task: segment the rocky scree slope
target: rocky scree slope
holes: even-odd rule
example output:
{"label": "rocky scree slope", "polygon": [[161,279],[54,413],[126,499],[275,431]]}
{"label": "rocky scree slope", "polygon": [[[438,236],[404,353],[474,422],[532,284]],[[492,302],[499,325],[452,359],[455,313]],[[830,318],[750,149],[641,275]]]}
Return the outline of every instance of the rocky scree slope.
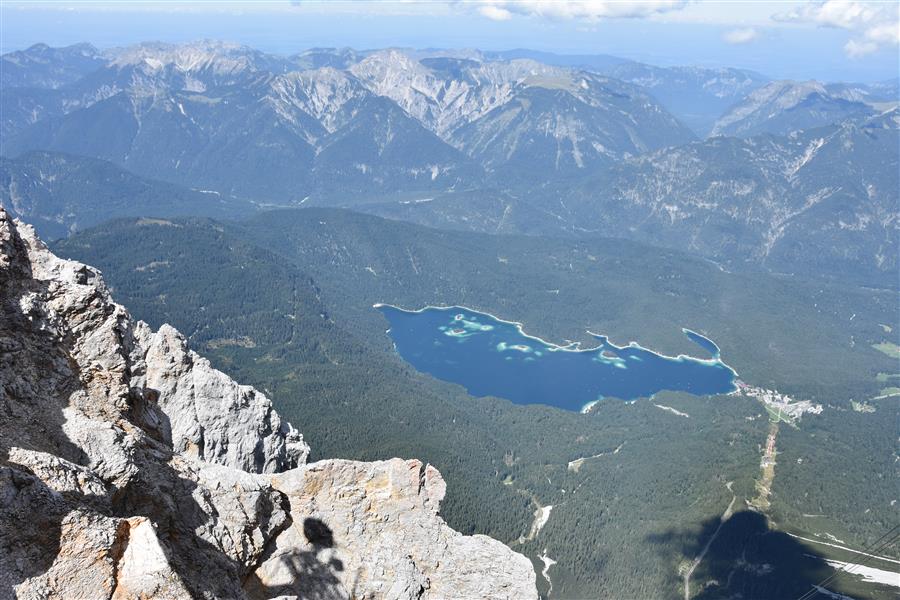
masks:
{"label": "rocky scree slope", "polygon": [[267,397],[250,387],[239,385],[187,348],[185,339],[168,325],[155,332],[114,303],[97,270],[53,255],[28,227],[0,210],[0,454],[0,598],[271,598],[537,598],[532,563],[497,541],[484,536],[464,536],[450,529],[437,514],[446,486],[437,470],[418,461],[397,459],[367,463],[332,459],[306,465],[309,448],[299,433],[277,415]]}

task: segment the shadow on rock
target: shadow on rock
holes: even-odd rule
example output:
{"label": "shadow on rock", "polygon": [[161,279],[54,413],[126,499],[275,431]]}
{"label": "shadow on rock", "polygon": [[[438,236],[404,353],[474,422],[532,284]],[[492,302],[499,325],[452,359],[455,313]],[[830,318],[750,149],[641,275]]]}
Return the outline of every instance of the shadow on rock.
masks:
{"label": "shadow on rock", "polygon": [[[303,533],[312,550],[272,551],[264,559],[271,561],[274,556],[277,567],[266,570],[273,575],[265,577],[276,582],[266,581],[256,573],[252,574],[246,582],[244,588],[249,598],[256,600],[284,596],[297,598],[301,600],[346,600],[348,597],[337,575],[344,570],[343,562],[331,555],[335,544],[332,530],[321,520],[314,518],[305,518],[303,525]],[[290,583],[276,583],[286,581]]]}
{"label": "shadow on rock", "polygon": [[61,494],[51,489],[26,467],[16,465],[0,466],[0,600],[11,600],[17,597],[16,587],[28,579],[42,575],[49,570],[61,548],[62,523],[74,506],[83,506],[92,510],[103,504],[103,499],[68,492]]}

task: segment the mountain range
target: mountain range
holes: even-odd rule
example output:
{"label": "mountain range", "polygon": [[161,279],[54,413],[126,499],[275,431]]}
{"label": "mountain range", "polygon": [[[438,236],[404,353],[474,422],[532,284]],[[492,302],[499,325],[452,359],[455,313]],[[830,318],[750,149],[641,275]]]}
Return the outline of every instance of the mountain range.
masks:
{"label": "mountain range", "polygon": [[[896,523],[897,307],[900,218],[900,117],[896,80],[873,84],[775,80],[744,68],[658,67],[607,55],[564,55],[528,50],[315,48],[284,57],[221,41],[183,44],[146,43],[122,48],[36,46],[0,57],[0,403],[11,418],[0,421],[0,595],[65,596],[75,585],[85,597],[152,595],[227,597],[534,597],[586,597],[797,598],[827,577],[829,594],[874,600],[895,598],[895,588],[842,571]],[[602,396],[584,413],[472,395],[459,383],[432,377],[398,355],[379,303],[407,309],[460,306],[492,315],[566,352],[596,346],[600,333],[618,350],[637,344],[662,365],[713,355],[736,374],[734,392],[716,397],[666,391],[630,401]],[[870,566],[893,570],[897,549],[882,549]],[[454,324],[433,348],[462,342]]]}
{"label": "mountain range", "polygon": [[[797,132],[783,137],[764,135],[745,139],[718,137],[646,155],[616,167],[609,177],[599,177],[560,192],[560,200],[570,211],[569,222],[598,233],[612,234],[628,224],[628,237],[696,252],[732,268],[755,265],[775,271],[847,278],[863,283],[893,286],[898,265],[900,220],[896,196],[900,185],[900,113],[895,109],[885,114]],[[600,185],[608,190],[599,199],[595,191]]]}
{"label": "mountain range", "polygon": [[735,135],[743,137],[764,133],[785,134],[800,130],[828,125],[857,115],[868,116],[877,112],[868,101],[868,91],[840,84],[824,85],[815,81],[800,82],[786,81],[770,82],[752,91],[744,98],[729,108],[714,124],[711,135]]}
{"label": "mountain range", "polygon": [[[16,67],[5,76],[0,144],[5,181],[0,196],[14,214],[33,219],[51,238],[97,221],[89,215],[129,216],[158,205],[157,216],[201,214],[219,217],[278,206],[344,206],[433,226],[494,232],[574,236],[615,235],[692,251],[732,268],[754,268],[850,278],[873,285],[894,287],[898,248],[898,125],[895,81],[873,86],[776,81],[739,69],[660,68],[609,57],[564,56],[526,51],[509,52],[315,49],[284,58],[221,41],[178,45],[151,43],[100,52],[85,44],[57,50],[39,46],[1,58]],[[120,180],[137,178],[146,192],[130,195],[127,203],[111,201]],[[78,166],[79,155],[103,161]],[[684,111],[702,112],[702,126]],[[709,130],[712,136],[699,140],[696,132]],[[61,210],[74,202],[86,210]]]}
{"label": "mountain range", "polygon": [[[149,44],[116,52],[106,65],[68,86],[51,89],[14,88],[5,100],[3,154],[12,155],[38,148],[107,159],[142,175],[273,202],[298,202],[311,195],[382,194],[407,190],[445,190],[479,181],[486,168],[512,164],[518,172],[533,171],[532,156],[552,153],[551,172],[589,168],[602,158],[612,159],[690,140],[692,134],[638,88],[589,73],[560,69],[521,59],[503,63],[479,63],[448,59],[412,59],[396,51],[375,52],[342,71],[326,65],[313,70],[284,72],[288,64],[247,48],[209,43],[184,46]],[[496,128],[510,118],[519,119],[515,134],[499,140]]]}

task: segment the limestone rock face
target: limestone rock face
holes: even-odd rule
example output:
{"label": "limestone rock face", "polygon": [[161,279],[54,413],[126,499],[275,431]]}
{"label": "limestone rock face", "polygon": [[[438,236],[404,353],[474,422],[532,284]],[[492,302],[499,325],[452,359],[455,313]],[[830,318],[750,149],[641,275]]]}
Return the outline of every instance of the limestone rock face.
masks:
{"label": "limestone rock face", "polygon": [[157,404],[168,418],[168,424],[162,424],[177,451],[205,460],[253,472],[275,472],[305,463],[310,449],[289,423],[282,421],[267,398],[251,387],[237,384],[223,373],[212,368],[207,360],[188,350],[186,340],[172,326],[164,325],[154,334],[144,324],[137,328],[142,347],[146,349],[144,386],[157,394]]}
{"label": "limestone rock face", "polygon": [[135,598],[537,598],[534,569],[527,559],[486,536],[464,536],[450,529],[437,514],[447,485],[431,465],[397,459],[372,463],[331,460],[305,465],[309,450],[301,435],[275,412],[269,400],[254,388],[239,385],[189,349],[182,335],[167,325],[154,332],[114,302],[96,269],[54,256],[26,225],[14,221],[0,208],[0,598],[116,599]]}
{"label": "limestone rock face", "polygon": [[529,559],[510,552],[502,543],[486,536],[465,536],[449,528],[436,514],[445,486],[437,470],[416,460],[394,459],[371,463],[340,460],[321,461],[271,477],[273,486],[289,498],[293,526],[276,537],[275,546],[244,586],[250,598],[267,598],[270,593],[303,595],[295,573],[306,573],[336,597],[423,598],[533,598],[534,577]]}

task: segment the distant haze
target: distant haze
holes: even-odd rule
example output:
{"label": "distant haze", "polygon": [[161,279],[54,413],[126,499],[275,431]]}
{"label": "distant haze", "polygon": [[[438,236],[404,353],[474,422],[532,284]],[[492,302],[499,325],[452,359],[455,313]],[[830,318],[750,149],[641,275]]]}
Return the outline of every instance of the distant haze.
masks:
{"label": "distant haze", "polygon": [[723,23],[671,22],[649,19],[621,19],[592,22],[570,19],[542,19],[518,16],[504,21],[490,20],[472,12],[444,7],[430,12],[420,8],[412,12],[384,14],[361,7],[357,10],[295,9],[265,3],[269,10],[240,9],[149,10],[139,11],[114,4],[96,8],[50,4],[27,7],[5,2],[0,8],[0,51],[9,52],[40,42],[56,46],[88,41],[102,48],[152,40],[181,42],[205,38],[224,39],[250,45],[268,52],[290,54],[314,46],[348,46],[360,49],[393,46],[419,48],[478,48],[486,50],[525,48],[561,53],[609,54],[658,65],[731,66],[755,70],[774,78],[872,82],[898,77],[898,55],[896,46],[888,46],[856,59],[848,56],[844,47],[853,34],[843,29],[768,22],[762,27],[738,29]]}

